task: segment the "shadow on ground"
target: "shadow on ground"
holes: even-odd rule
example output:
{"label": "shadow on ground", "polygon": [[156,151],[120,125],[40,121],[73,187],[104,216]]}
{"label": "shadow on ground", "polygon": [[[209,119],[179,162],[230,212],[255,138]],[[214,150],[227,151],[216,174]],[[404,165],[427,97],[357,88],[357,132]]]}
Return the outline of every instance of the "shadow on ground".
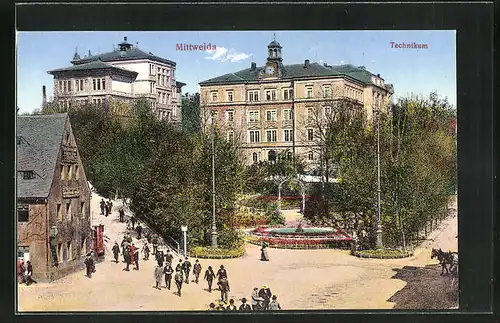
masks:
{"label": "shadow on ground", "polygon": [[394,309],[449,309],[457,306],[458,302],[458,290],[457,286],[451,288],[451,276],[446,274],[440,277],[441,269],[440,265],[428,265],[423,267],[406,266],[402,268],[396,268],[392,269],[397,273],[391,278],[402,280],[407,283],[405,287],[394,294],[387,301],[395,303]]}

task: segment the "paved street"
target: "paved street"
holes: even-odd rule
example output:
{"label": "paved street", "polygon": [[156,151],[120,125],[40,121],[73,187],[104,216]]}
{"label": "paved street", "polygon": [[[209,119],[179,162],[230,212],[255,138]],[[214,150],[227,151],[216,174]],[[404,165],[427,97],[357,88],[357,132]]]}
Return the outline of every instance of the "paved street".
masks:
{"label": "paved street", "polygon": [[[430,258],[430,247],[442,245],[456,250],[457,217],[451,217],[442,223],[441,228],[432,234],[434,241],[427,243],[426,249],[417,249],[413,258],[391,260],[361,259],[350,256],[347,251],[333,250],[297,250],[269,249],[270,262],[261,262],[259,258],[260,252],[257,246],[247,245],[245,255],[240,259],[210,260],[200,259],[204,271],[210,264],[216,271],[222,263],[226,268],[231,287],[230,298],[234,298],[237,304],[242,297],[249,298],[253,287],[260,287],[264,284],[268,285],[273,293],[277,295],[283,309],[392,309],[395,304],[387,301],[407,284],[403,281],[393,278],[396,269],[406,266],[422,266],[438,263]],[[167,289],[158,290],[154,288],[153,268],[155,263],[152,259],[140,262],[140,270],[123,271],[124,264],[111,262],[109,252],[107,259],[96,267],[97,272],[89,279],[82,270],[49,284],[43,283],[36,285],[19,287],[19,311],[120,311],[163,310],[167,311],[180,310],[206,310],[210,302],[217,300],[219,295],[218,291],[209,293],[205,282],[184,284],[182,298]],[[111,238],[109,248],[115,239],[120,243],[125,224],[118,223],[118,213],[116,207],[110,218],[102,218],[107,235]],[[98,203],[101,199],[94,197],[91,203]]]}

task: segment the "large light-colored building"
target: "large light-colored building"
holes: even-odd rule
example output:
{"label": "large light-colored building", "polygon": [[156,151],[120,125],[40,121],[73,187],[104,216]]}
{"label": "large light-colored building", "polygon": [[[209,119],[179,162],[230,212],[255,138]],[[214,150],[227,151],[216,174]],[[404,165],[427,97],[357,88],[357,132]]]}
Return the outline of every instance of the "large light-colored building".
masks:
{"label": "large light-colored building", "polygon": [[281,151],[295,151],[295,155],[313,163],[316,158],[312,149],[315,139],[314,128],[310,121],[312,113],[320,106],[325,109],[338,98],[348,98],[364,107],[368,118],[372,119],[374,109],[385,106],[393,92],[392,84],[386,84],[383,78],[368,71],[362,66],[357,67],[350,65],[331,66],[326,64],[311,63],[306,59],[303,64],[283,65],[282,48],[278,42],[272,41],[268,46],[268,56],[265,65],[259,67],[252,62],[250,68],[216,77],[200,83],[201,105],[207,121],[209,113],[214,113],[217,126],[230,140],[237,139],[249,163],[272,159]]}
{"label": "large light-colored building", "polygon": [[[105,102],[132,102],[137,99],[143,97],[150,101],[153,110],[159,118],[165,118],[175,121],[180,121],[181,115],[181,88],[186,84],[176,81],[176,63],[167,59],[146,52],[127,42],[127,37],[124,37],[124,41],[112,52],[94,55],[90,54],[82,58],[76,51],[72,62],[73,66],[47,71],[54,76],[54,102],[60,103],[69,108],[73,104],[77,105],[85,102],[97,104]],[[115,109],[124,109],[125,105],[115,104]],[[128,111],[114,111],[120,114],[126,114]]]}

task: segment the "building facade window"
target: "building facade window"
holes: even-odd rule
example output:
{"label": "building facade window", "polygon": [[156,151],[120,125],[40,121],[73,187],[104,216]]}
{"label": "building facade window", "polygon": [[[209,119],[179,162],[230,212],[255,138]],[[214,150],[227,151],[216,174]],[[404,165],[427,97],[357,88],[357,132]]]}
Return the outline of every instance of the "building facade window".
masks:
{"label": "building facade window", "polygon": [[291,129],[285,129],[284,132],[284,141],[287,142],[291,142],[293,139],[293,130]]}
{"label": "building facade window", "polygon": [[332,111],[332,110],[331,106],[325,106],[324,108],[325,116],[330,116]]}
{"label": "building facade window", "polygon": [[216,92],[211,92],[211,102],[217,102],[218,100],[218,93]]}
{"label": "building facade window", "polygon": [[227,134],[227,139],[229,142],[233,142],[234,140],[234,131],[228,131]]}
{"label": "building facade window", "polygon": [[233,102],[233,91],[231,90],[229,90],[226,92],[227,96],[227,102]]}
{"label": "building facade window", "polygon": [[314,115],[313,110],[313,108],[311,107],[306,108],[307,110],[307,117],[308,119],[312,119]]}
{"label": "building facade window", "polygon": [[105,84],[105,78],[96,78],[98,79],[93,79],[93,90],[96,91],[101,91],[106,89]]}
{"label": "building facade window", "polygon": [[234,120],[234,111],[232,110],[228,110],[226,114],[227,120],[229,122],[233,122]]}
{"label": "building facade window", "polygon": [[275,101],[276,99],[276,90],[274,89],[270,89],[272,90],[267,90],[265,91],[266,95],[266,100],[269,101]]}
{"label": "building facade window", "polygon": [[292,97],[292,89],[288,88],[289,89],[284,89],[282,90],[282,94],[283,100],[290,100]]}
{"label": "building facade window", "polygon": [[252,143],[256,143],[260,142],[260,130],[250,130],[249,133],[249,142]]}
{"label": "building facade window", "polygon": [[62,206],[59,202],[56,207],[57,217],[58,221],[62,221],[63,217]]}
{"label": "building facade window", "polygon": [[277,111],[275,110],[266,110],[266,121],[276,121],[277,119]]}
{"label": "building facade window", "polygon": [[150,75],[154,75],[155,73],[155,66],[153,64],[149,64],[150,70]]}
{"label": "building facade window", "polygon": [[313,96],[313,88],[311,87],[306,87],[306,98],[312,98]]}
{"label": "building facade window", "polygon": [[259,91],[257,90],[252,90],[248,91],[248,101],[259,101]]}
{"label": "building facade window", "polygon": [[66,178],[66,167],[65,165],[61,165],[61,180],[65,180]]}
{"label": "building facade window", "polygon": [[27,205],[18,205],[17,213],[18,215],[18,222],[28,222],[29,220],[29,206]]}
{"label": "building facade window", "polygon": [[313,152],[309,152],[308,155],[308,160],[313,160]]}
{"label": "building facade window", "polygon": [[252,160],[255,164],[258,160],[258,155],[255,151],[252,155]]}
{"label": "building facade window", "polygon": [[277,140],[277,131],[275,130],[266,130],[266,136],[267,142],[276,142]]}
{"label": "building facade window", "polygon": [[66,203],[66,219],[68,219],[72,220],[72,214],[71,205],[71,201],[67,202]]}
{"label": "building facade window", "polygon": [[81,205],[80,211],[82,212],[80,212],[82,220],[83,219],[87,218],[86,217],[85,202],[80,202],[80,207]]}
{"label": "building facade window", "polygon": [[283,112],[283,119],[289,121],[287,120],[292,120],[292,115],[291,111],[293,110],[289,109],[284,109]]}
{"label": "building facade window", "polygon": [[323,88],[323,97],[326,98],[330,98],[331,96],[331,86],[329,85],[324,85]]}
{"label": "building facade window", "polygon": [[258,122],[259,120],[259,111],[249,111],[249,122]]}
{"label": "building facade window", "polygon": [[75,90],[78,91],[84,91],[84,80],[82,79],[77,79],[79,80],[75,80]]}
{"label": "building facade window", "polygon": [[312,141],[314,138],[314,134],[313,129],[307,129],[307,140]]}

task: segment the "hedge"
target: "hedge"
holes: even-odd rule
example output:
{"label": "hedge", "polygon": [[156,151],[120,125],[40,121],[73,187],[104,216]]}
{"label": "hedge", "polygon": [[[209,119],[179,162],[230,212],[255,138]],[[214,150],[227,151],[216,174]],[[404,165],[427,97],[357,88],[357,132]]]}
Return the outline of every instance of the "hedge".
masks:
{"label": "hedge", "polygon": [[[317,249],[333,249],[331,248],[348,249],[350,247],[348,243],[344,241],[339,241],[328,243],[303,244],[301,243],[297,244],[279,243],[270,243],[266,241],[269,248],[284,249],[300,249],[304,250]],[[248,240],[248,243],[259,246],[263,243],[259,240]]]}
{"label": "hedge", "polygon": [[387,259],[397,259],[409,257],[413,255],[413,253],[411,252],[392,249],[377,249],[375,250],[366,250],[356,251],[355,254],[356,257],[364,258]]}
{"label": "hedge", "polygon": [[191,257],[200,258],[215,259],[238,258],[244,255],[245,250],[244,245],[234,249],[225,249],[217,248],[215,249],[211,247],[201,247],[199,246],[191,248],[189,253]]}

